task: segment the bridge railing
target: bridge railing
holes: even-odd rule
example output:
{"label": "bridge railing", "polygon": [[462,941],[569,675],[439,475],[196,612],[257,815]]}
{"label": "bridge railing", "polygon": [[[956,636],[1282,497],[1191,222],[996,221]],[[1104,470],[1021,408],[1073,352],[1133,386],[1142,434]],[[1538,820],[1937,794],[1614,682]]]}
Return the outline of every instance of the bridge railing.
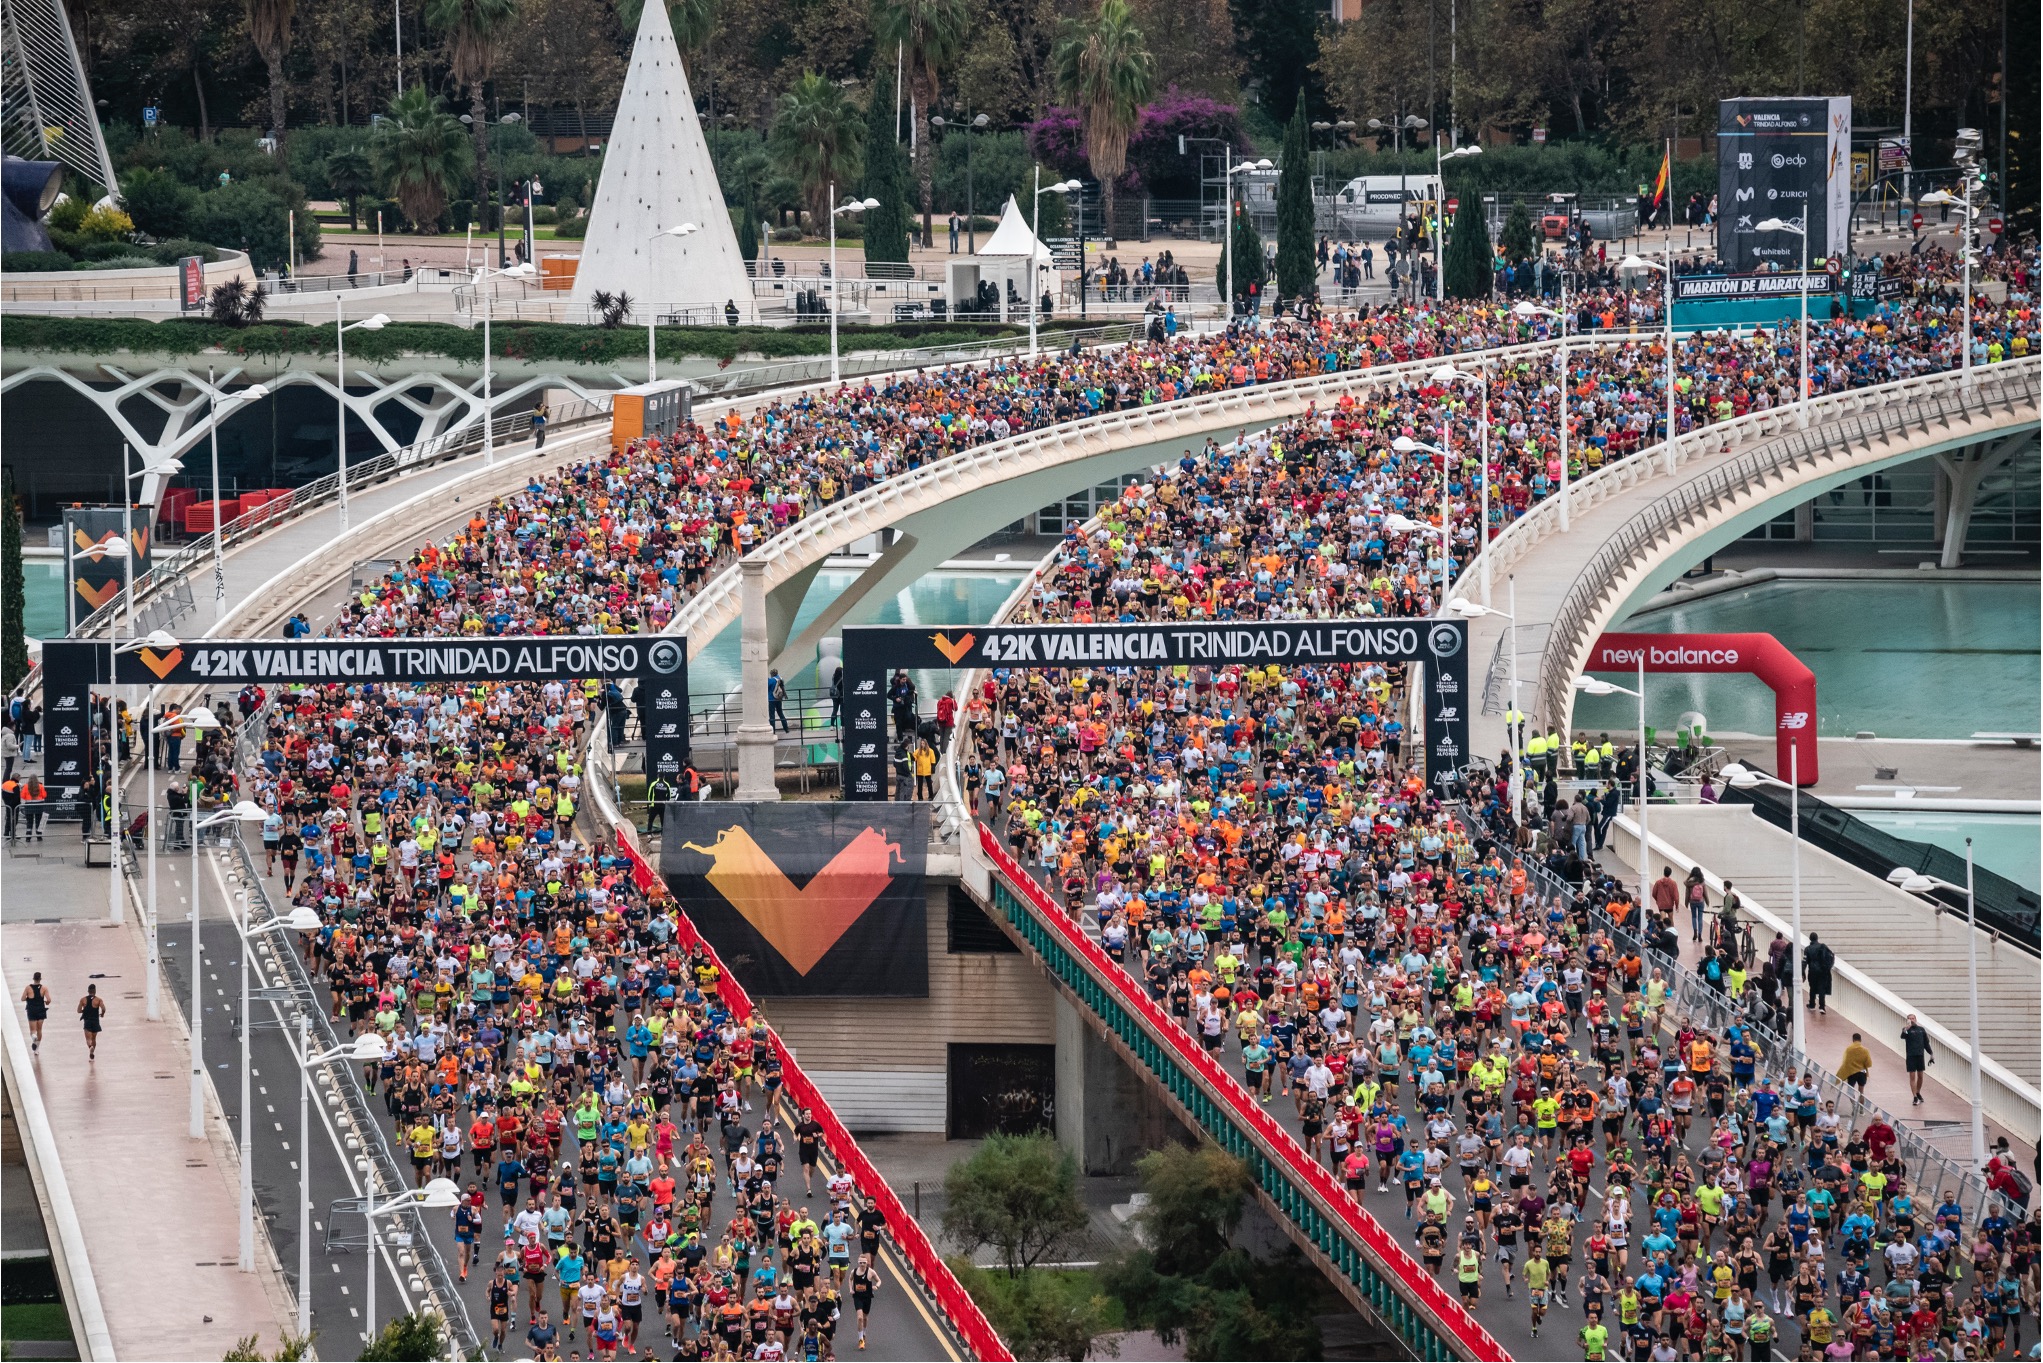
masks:
{"label": "bridge railing", "polygon": [[[1753,487],[1790,479],[1797,469],[1836,448],[1869,444],[1897,433],[2033,401],[2043,360],[2011,362],[1986,371],[1949,371],[1826,396],[1811,401],[1807,427],[1766,443],[1668,492],[1628,520],[1578,573],[1551,626],[1539,668],[1538,714],[1557,727],[1563,724],[1572,695],[1571,661],[1584,647],[1620,571],[1640,554],[1666,540],[1677,539],[1726,502]],[[1676,441],[1676,461],[1730,448],[1732,444],[1769,430],[1748,417],[1690,433]],[[1796,416],[1792,409],[1776,409],[1769,417]]]}
{"label": "bridge railing", "polygon": [[1509,1355],[1459,1301],[1432,1278],[1403,1245],[1341,1187],[1340,1182],[1147,995],[1146,991],[1078,927],[981,824],[977,830],[978,847],[992,864],[992,908],[1170,1096],[1216,1143],[1247,1163],[1262,1193],[1311,1241],[1323,1269],[1350,1282],[1420,1359],[1503,1360]]}

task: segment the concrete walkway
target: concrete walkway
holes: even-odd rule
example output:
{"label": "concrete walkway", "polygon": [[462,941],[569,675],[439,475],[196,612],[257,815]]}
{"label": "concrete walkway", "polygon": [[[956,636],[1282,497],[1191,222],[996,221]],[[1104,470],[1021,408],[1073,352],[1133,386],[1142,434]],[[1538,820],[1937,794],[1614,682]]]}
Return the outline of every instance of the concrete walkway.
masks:
{"label": "concrete walkway", "polygon": [[[107,1296],[108,1318],[118,1357],[142,1359],[216,1359],[251,1333],[269,1350],[293,1321],[293,1300],[262,1236],[258,1237],[257,1273],[237,1271],[237,1167],[231,1136],[209,1094],[206,1139],[188,1138],[189,1038],[177,1007],[166,997],[162,1022],[145,1019],[146,960],[139,929],[105,922],[104,871],[87,872],[75,854],[75,832],[43,858],[7,855],[3,984],[19,1017],[21,992],[39,969],[53,997],[52,1016],[32,1070],[60,1148],[54,1154],[77,1207],[89,1259]],[[88,1061],[74,1007],[91,983],[109,1003],[96,1061]]]}

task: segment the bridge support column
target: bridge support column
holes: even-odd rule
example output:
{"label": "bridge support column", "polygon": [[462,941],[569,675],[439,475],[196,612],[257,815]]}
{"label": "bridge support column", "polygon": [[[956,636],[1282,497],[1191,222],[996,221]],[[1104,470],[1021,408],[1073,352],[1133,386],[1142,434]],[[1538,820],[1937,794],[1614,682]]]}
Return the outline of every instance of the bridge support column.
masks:
{"label": "bridge support column", "polygon": [[1088,1023],[1075,1004],[1060,992],[1055,998],[1056,1085],[1055,1134],[1060,1144],[1078,1159],[1082,1174],[1093,1175],[1128,1173],[1142,1154],[1186,1137],[1183,1127],[1154,1091]]}
{"label": "bridge support column", "polygon": [[1938,469],[1948,480],[1948,496],[1944,500],[1940,522],[1942,545],[1939,567],[1948,569],[1960,566],[1970,520],[1985,476],[2005,463],[2033,437],[2027,433],[1934,456]]}
{"label": "bridge support column", "polygon": [[779,797],[774,777],[775,737],[770,721],[767,691],[769,667],[769,625],[764,561],[747,558],[741,561],[741,721],[736,737],[738,783],[734,798],[749,801],[776,801]]}

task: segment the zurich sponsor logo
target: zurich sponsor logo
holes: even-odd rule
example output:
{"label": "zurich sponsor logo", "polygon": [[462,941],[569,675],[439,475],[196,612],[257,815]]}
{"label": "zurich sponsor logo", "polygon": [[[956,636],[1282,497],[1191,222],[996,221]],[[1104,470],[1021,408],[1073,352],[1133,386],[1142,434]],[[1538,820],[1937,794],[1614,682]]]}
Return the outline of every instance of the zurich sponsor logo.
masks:
{"label": "zurich sponsor logo", "polygon": [[1428,645],[1432,653],[1437,657],[1446,657],[1461,650],[1463,636],[1461,627],[1448,623],[1437,623],[1430,629],[1428,636]]}
{"label": "zurich sponsor logo", "polygon": [[678,670],[685,661],[685,651],[678,641],[666,638],[654,641],[648,651],[648,662],[653,671],[662,674],[670,674]]}

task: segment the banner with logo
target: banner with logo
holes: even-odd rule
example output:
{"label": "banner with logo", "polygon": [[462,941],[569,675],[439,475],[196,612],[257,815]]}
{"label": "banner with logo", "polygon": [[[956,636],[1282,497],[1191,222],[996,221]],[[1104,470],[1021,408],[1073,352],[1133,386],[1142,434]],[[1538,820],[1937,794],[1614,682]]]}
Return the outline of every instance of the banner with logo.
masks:
{"label": "banner with logo", "polygon": [[1811,262],[1846,252],[1851,186],[1850,148],[1852,115],[1850,97],[1827,98],[1732,99],[1720,101],[1718,256],[1732,273],[1744,273],[1770,263],[1786,270],[1798,269],[1803,258],[1803,240],[1790,230],[1760,231],[1758,224],[1776,218],[1807,228],[1806,259]]}
{"label": "banner with logo", "polygon": [[65,580],[67,584],[67,631],[112,599],[132,577],[138,583],[149,570],[152,535],[149,528],[150,512],[141,512],[130,536],[131,562],[126,562],[105,552],[107,544],[120,540],[127,515],[121,507],[72,507],[64,511]]}
{"label": "banner with logo", "polygon": [[45,752],[43,779],[50,790],[53,817],[77,817],[75,803],[90,771],[90,690],[93,679],[95,654],[103,659],[104,648],[60,639],[45,642],[42,661],[43,721]]}
{"label": "banner with logo", "polygon": [[1818,774],[1816,683],[1813,671],[1770,633],[1683,634],[1605,633],[1593,644],[1585,672],[1636,675],[1641,668],[1648,673],[1685,672],[1746,673],[1766,683],[1775,693],[1778,774],[1785,779],[1792,771],[1803,785],[1815,785]]}
{"label": "banner with logo", "polygon": [[1740,275],[1694,275],[1676,277],[1673,296],[1677,303],[1711,300],[1730,300],[1796,298],[1806,289],[1810,297],[1828,296],[1835,291],[1837,279],[1826,271],[1812,270],[1806,274],[1790,271]]}
{"label": "banner with logo", "polygon": [[845,705],[845,792],[853,800],[878,800],[886,797],[889,734],[886,677],[896,669],[1303,666],[1366,662],[1418,662],[1427,665],[1426,765],[1436,783],[1447,785],[1468,761],[1466,623],[1460,620],[1410,619],[1134,624],[1005,625],[934,630],[915,626],[854,627],[844,630]]}
{"label": "banner with logo", "polygon": [[925,879],[928,827],[926,806],[910,804],[675,802],[665,807],[660,864],[662,877],[693,923],[748,992],[756,996],[927,996],[928,974]]}

